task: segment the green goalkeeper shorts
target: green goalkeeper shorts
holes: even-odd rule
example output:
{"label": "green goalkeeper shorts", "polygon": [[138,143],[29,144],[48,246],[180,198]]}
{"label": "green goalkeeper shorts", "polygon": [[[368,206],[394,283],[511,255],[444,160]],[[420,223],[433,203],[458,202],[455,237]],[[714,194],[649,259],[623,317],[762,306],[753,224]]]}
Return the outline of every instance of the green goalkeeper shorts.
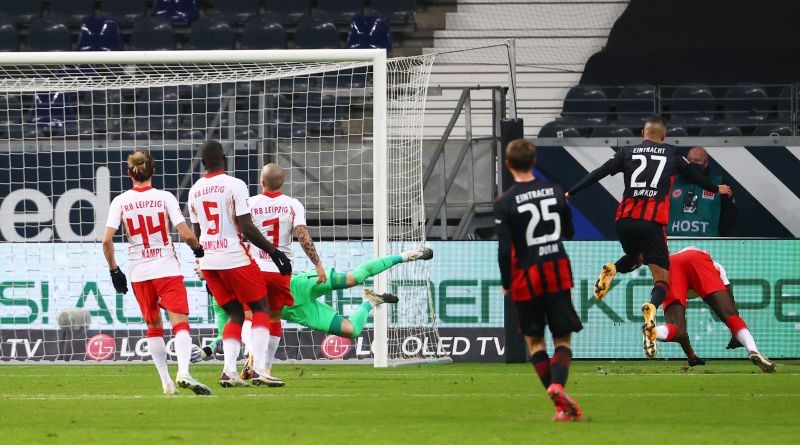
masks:
{"label": "green goalkeeper shorts", "polygon": [[328,333],[333,322],[340,316],[334,308],[327,304],[318,300],[313,300],[298,306],[286,306],[282,309],[281,316],[283,319],[317,331]]}
{"label": "green goalkeeper shorts", "polygon": [[320,284],[316,283],[318,276],[315,270],[312,270],[292,276],[290,284],[290,288],[294,301],[294,305],[283,307],[281,315],[282,319],[319,331],[328,332],[331,324],[339,315],[333,307],[316,299],[321,296],[331,292],[335,289],[343,288],[344,283],[339,283],[343,278],[339,276],[333,268],[326,270],[327,281]]}

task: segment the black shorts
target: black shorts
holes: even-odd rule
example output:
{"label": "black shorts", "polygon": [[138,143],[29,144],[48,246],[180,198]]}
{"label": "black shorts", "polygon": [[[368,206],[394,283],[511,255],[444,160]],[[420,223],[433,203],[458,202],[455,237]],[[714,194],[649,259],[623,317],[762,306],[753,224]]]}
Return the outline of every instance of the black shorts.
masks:
{"label": "black shorts", "polygon": [[526,336],[543,337],[546,324],[550,330],[554,338],[560,338],[572,332],[579,332],[582,328],[582,324],[573,306],[570,291],[563,291],[555,293],[542,295],[527,301],[514,301],[521,333]]}
{"label": "black shorts", "polygon": [[669,270],[669,251],[667,246],[665,226],[652,221],[640,220],[625,218],[616,221],[616,226],[619,237],[619,241],[626,255],[636,257],[642,255],[644,264],[652,264]]}

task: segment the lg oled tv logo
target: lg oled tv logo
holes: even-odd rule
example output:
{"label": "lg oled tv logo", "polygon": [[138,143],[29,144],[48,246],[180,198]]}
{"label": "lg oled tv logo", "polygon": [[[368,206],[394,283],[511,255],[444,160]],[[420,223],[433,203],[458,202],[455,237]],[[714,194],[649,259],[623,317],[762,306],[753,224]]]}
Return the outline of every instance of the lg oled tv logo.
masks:
{"label": "lg oled tv logo", "polygon": [[329,359],[342,359],[349,353],[352,347],[352,341],[349,339],[333,335],[329,335],[324,338],[320,347],[322,354]]}
{"label": "lg oled tv logo", "polygon": [[116,344],[114,338],[111,337],[105,334],[97,334],[88,340],[86,344],[86,354],[87,358],[98,361],[101,361],[113,358],[116,351]]}

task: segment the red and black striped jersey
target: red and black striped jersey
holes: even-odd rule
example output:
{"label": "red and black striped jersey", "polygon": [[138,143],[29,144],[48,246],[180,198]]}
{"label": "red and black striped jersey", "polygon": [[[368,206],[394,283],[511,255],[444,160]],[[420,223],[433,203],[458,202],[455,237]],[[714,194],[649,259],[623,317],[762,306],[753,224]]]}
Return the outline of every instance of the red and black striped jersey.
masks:
{"label": "red and black striped jersey", "polygon": [[676,146],[645,140],[638,145],[620,148],[611,159],[585,177],[569,191],[570,196],[607,176],[622,172],[625,187],[624,192],[616,213],[617,220],[626,218],[651,221],[666,225],[669,217],[669,196],[675,173],[681,173],[689,181],[709,191],[718,193],[718,186],[702,174],[697,167],[690,163],[678,153]]}
{"label": "red and black striped jersey", "polygon": [[[574,233],[570,209],[565,202],[563,190],[559,185],[546,182],[538,179],[528,182],[517,182],[507,191],[496,199],[494,206],[494,214],[499,244],[498,258],[503,287],[508,290],[523,285],[534,290],[536,295],[570,289],[572,285],[568,256],[561,241],[562,235],[570,239]],[[518,299],[516,293],[512,293],[512,297]]]}

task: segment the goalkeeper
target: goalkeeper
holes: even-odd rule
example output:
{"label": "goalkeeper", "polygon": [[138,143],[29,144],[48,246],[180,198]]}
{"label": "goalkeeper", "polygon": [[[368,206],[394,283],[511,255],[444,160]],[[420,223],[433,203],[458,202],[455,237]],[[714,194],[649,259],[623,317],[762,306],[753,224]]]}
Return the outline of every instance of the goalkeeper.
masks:
{"label": "goalkeeper", "polygon": [[[345,273],[340,273],[331,268],[326,271],[328,280],[318,284],[316,269],[292,276],[290,283],[290,291],[293,298],[293,304],[285,306],[281,312],[281,319],[315,330],[343,337],[354,338],[360,335],[373,307],[386,303],[398,303],[398,298],[391,294],[378,294],[365,288],[362,305],[346,318],[339,314],[334,308],[317,299],[321,296],[336,290],[350,288],[361,285],[369,278],[387,270],[400,263],[421,260],[429,260],[434,256],[431,248],[424,247],[368,261]],[[227,314],[213,303],[219,334],[212,343],[202,348],[194,346],[193,362],[198,361],[213,354],[215,346],[221,339],[222,328],[227,321]],[[267,370],[271,368],[272,357],[268,357]],[[197,271],[202,280],[202,271]]]}

